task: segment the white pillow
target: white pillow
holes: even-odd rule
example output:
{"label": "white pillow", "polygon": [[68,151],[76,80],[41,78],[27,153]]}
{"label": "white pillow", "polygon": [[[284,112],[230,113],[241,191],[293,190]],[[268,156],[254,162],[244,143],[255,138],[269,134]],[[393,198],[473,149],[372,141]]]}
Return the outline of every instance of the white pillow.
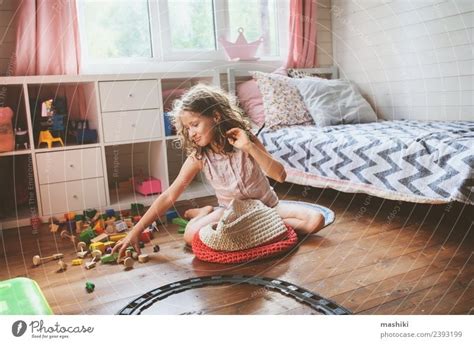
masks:
{"label": "white pillow", "polygon": [[354,85],[349,80],[330,80],[314,77],[309,78],[291,79],[291,83],[296,86],[301,95],[306,106],[316,125],[321,127],[340,124],[344,124],[365,123],[377,121],[377,117],[370,105],[361,95]]}

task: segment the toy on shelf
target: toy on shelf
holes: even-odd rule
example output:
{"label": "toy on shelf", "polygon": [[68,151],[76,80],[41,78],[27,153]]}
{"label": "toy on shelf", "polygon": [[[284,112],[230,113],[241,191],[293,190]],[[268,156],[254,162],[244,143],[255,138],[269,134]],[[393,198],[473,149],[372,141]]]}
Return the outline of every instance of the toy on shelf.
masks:
{"label": "toy on shelf", "polygon": [[69,123],[69,135],[74,139],[77,144],[88,144],[97,142],[97,130],[89,128],[89,120],[71,120]]}
{"label": "toy on shelf", "polygon": [[148,196],[153,194],[157,194],[161,193],[162,189],[161,186],[161,182],[159,179],[149,176],[151,177],[134,177],[130,178],[130,182],[134,185],[136,191],[145,196]]}
{"label": "toy on shelf", "polygon": [[28,131],[26,130],[22,130],[22,128],[16,128],[15,131],[15,149],[17,150],[20,148],[28,149],[29,148],[28,143]]}
{"label": "toy on shelf", "polygon": [[174,125],[172,124],[169,112],[164,112],[164,117],[165,135],[167,136],[171,136],[176,135],[176,129]]}
{"label": "toy on shelf", "polygon": [[44,130],[40,131],[38,143],[38,149],[42,143],[46,143],[48,146],[48,148],[52,148],[52,144],[55,142],[58,142],[62,145],[60,146],[64,146],[63,139],[62,141],[61,137],[53,137],[52,133],[48,130]]}
{"label": "toy on shelf", "polygon": [[15,146],[14,136],[12,122],[13,114],[13,110],[8,107],[0,107],[0,128],[3,130],[0,130],[0,152],[5,152],[12,151]]}

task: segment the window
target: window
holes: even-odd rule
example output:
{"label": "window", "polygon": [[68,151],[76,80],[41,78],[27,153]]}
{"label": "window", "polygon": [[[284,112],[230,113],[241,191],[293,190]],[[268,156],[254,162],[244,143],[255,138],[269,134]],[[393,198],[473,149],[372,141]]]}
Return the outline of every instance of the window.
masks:
{"label": "window", "polygon": [[267,0],[77,0],[83,53],[83,60],[87,63],[101,61],[126,60],[128,64],[132,61],[176,61],[225,60],[224,53],[219,43],[220,36],[234,42],[237,37],[239,27],[245,28],[244,34],[249,42],[264,37],[258,56],[279,58],[287,36],[286,13],[289,1]]}
{"label": "window", "polygon": [[87,58],[94,59],[125,58],[135,58],[152,57],[152,50],[148,1],[146,0],[119,1],[89,0],[79,0],[80,5],[79,10],[79,14],[81,30],[81,35],[85,36],[82,42],[86,42],[85,46]]}

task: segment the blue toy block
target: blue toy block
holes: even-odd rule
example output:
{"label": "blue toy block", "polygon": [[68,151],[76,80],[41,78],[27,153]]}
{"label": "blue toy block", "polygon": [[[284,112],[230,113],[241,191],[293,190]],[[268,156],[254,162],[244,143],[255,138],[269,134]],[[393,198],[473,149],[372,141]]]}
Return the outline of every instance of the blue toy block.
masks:
{"label": "blue toy block", "polygon": [[171,211],[167,211],[166,214],[167,221],[170,221],[175,218],[179,217],[178,212],[174,210],[169,210]]}
{"label": "blue toy block", "polygon": [[69,233],[74,234],[76,231],[76,221],[72,220],[70,221],[66,221],[66,227]]}
{"label": "blue toy block", "polygon": [[105,212],[105,213],[108,218],[113,217],[115,217],[115,210],[113,209],[107,209]]}

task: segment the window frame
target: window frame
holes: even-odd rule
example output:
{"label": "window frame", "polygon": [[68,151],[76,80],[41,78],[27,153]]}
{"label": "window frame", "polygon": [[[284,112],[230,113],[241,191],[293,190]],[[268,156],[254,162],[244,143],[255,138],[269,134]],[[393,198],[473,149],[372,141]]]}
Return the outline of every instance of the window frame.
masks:
{"label": "window frame", "polygon": [[[227,37],[231,34],[226,28],[229,21],[228,4],[227,0],[212,0],[214,5],[214,20],[215,28],[214,33],[217,49],[208,51],[199,51],[199,59],[195,59],[197,51],[183,52],[173,52],[170,45],[170,40],[160,34],[167,31],[169,26],[167,7],[168,0],[148,0],[149,25],[151,37],[150,41],[152,57],[114,58],[106,58],[98,59],[89,57],[85,31],[85,22],[83,2],[79,0],[77,3],[78,19],[80,35],[82,64],[80,73],[129,72],[153,72],[163,70],[167,67],[186,66],[197,68],[201,65],[207,65],[211,62],[217,66],[221,65],[249,63],[246,61],[228,61],[221,45],[218,41],[218,33],[224,32]],[[279,47],[279,55],[269,56],[260,56],[259,62],[281,62],[286,61],[288,50],[289,0],[277,1],[276,2],[276,11],[277,35]],[[287,22],[286,26],[280,24]],[[216,12],[222,14],[216,16]]]}

